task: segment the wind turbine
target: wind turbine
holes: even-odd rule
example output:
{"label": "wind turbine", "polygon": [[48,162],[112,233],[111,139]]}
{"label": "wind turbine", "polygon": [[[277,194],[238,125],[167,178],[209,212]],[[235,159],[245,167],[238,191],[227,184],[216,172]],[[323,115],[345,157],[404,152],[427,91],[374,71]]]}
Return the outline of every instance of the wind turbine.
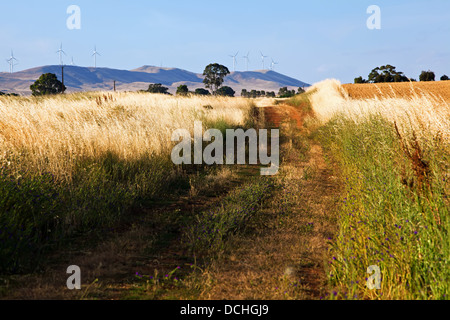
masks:
{"label": "wind turbine", "polygon": [[271,67],[269,68],[272,70],[274,70],[274,66],[279,63],[277,62],[275,62],[272,57]]}
{"label": "wind turbine", "polygon": [[74,66],[75,66],[73,58],[73,55],[71,59],[71,64],[69,65]]}
{"label": "wind turbine", "polygon": [[14,65],[18,65],[17,64],[13,62],[15,61],[19,61],[14,57],[12,49],[11,51],[11,55],[10,59],[5,60],[9,63],[10,67],[10,73],[14,73],[13,72]]}
{"label": "wind turbine", "polygon": [[94,67],[95,69],[96,67],[96,57],[97,55],[102,56],[97,52],[96,47],[95,45],[94,50],[94,51],[92,55],[93,57],[94,55],[94,64],[95,62]]}
{"label": "wind turbine", "polygon": [[239,52],[237,52],[234,56],[232,55],[228,55],[233,58],[233,70],[236,71],[236,66],[237,62],[236,58]]}
{"label": "wind turbine", "polygon": [[260,50],[262,61],[262,70],[265,70],[264,62],[265,58],[269,57],[268,56],[264,56],[264,55]]}
{"label": "wind turbine", "polygon": [[55,53],[59,53],[60,65],[63,65],[62,58],[62,54],[66,55],[67,54],[63,51],[62,47],[62,43],[61,42],[60,49]]}
{"label": "wind turbine", "polygon": [[248,72],[249,70],[248,66],[249,64],[249,54],[251,52],[248,52],[248,54],[245,56],[242,57],[246,60],[246,68]]}

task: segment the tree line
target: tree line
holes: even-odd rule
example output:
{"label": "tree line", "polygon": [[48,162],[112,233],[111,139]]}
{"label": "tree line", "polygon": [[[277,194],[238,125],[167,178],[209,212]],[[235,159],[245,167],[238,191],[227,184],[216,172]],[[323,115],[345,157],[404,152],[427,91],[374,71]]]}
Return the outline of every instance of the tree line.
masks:
{"label": "tree line", "polygon": [[[234,97],[235,92],[231,87],[223,86],[224,78],[231,73],[227,67],[216,63],[207,65],[203,73],[205,88],[197,88],[194,92],[190,92],[187,85],[180,85],[177,89],[176,94],[181,96],[190,94],[201,95],[213,95]],[[388,64],[383,66],[374,68],[368,76],[367,80],[361,76],[354,79],[354,83],[372,83],[401,82],[418,81],[415,79],[409,78],[402,72],[397,71],[396,67]],[[33,96],[56,94],[64,92],[66,88],[61,81],[58,80],[56,75],[51,73],[42,74],[30,87]],[[288,98],[305,91],[299,87],[297,91],[293,90],[289,90],[286,86],[280,89],[277,96],[274,91],[254,90],[243,89],[240,96],[248,98],[271,97]],[[140,90],[143,92],[169,94],[169,88],[165,87],[160,83],[150,84],[147,90]],[[419,77],[419,81],[436,81],[436,74],[432,71],[422,71]],[[440,77],[441,81],[450,80],[446,74]],[[0,95],[18,95],[16,94],[6,94],[0,91]]]}
{"label": "tree line", "polygon": [[[377,67],[371,71],[369,75],[367,80],[361,76],[354,79],[354,84],[369,83],[375,83],[398,82],[410,82],[408,81],[416,82],[417,80],[413,78],[409,78],[405,76],[403,72],[398,72],[395,66],[389,65],[384,65],[386,66]],[[427,71],[422,71],[419,77],[419,81],[435,81],[436,77],[435,73],[429,70]],[[440,79],[442,81],[450,80],[447,75],[443,75]]]}

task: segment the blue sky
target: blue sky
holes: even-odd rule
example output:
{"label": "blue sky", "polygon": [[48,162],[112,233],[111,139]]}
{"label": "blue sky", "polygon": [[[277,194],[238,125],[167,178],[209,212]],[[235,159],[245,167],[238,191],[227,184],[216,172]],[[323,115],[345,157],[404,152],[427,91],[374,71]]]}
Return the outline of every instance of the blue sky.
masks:
{"label": "blue sky", "polygon": [[[217,62],[233,68],[231,55],[239,51],[237,70],[243,71],[247,68],[243,57],[250,51],[250,70],[262,69],[260,50],[267,56],[265,66],[269,66],[272,58],[280,64],[275,66],[276,71],[312,84],[326,78],[335,78],[346,84],[361,75],[365,78],[374,67],[390,63],[408,76],[418,79],[421,70],[433,70],[439,78],[443,74],[450,74],[450,0],[370,0],[260,1],[252,0],[205,1],[201,0],[184,1],[102,0],[58,0],[24,1],[18,0],[2,3],[0,25],[0,56],[4,62],[0,64],[0,71],[8,71],[9,67],[5,59],[9,58],[11,48],[19,62],[16,71],[38,66],[60,63],[57,51],[62,41],[65,53],[64,62],[69,64],[72,58],[77,66],[94,66],[92,54],[95,44],[100,55],[96,66],[123,69],[132,69],[145,65],[183,68],[200,74],[208,63]],[[81,30],[69,30],[66,25],[68,5],[77,4],[81,10]],[[365,24],[370,15],[366,11],[369,5],[378,5],[381,10],[381,30],[369,30]]]}

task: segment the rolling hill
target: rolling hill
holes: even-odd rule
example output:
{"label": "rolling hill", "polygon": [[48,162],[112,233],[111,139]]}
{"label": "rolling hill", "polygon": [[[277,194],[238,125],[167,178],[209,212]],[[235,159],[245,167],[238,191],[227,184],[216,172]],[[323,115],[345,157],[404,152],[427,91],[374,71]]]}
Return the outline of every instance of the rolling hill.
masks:
{"label": "rolling hill", "polygon": [[[123,70],[107,68],[99,68],[72,66],[64,66],[64,82],[68,92],[108,90],[113,90],[114,81],[116,81],[116,89],[122,91],[134,91],[147,89],[150,83],[160,83],[169,88],[170,93],[174,93],[179,85],[186,84],[190,90],[204,88],[203,75],[176,68],[165,68],[150,66],[144,66],[131,70]],[[278,92],[279,88],[286,87],[292,89],[311,86],[306,83],[270,70],[263,71],[233,72],[225,78],[224,85],[232,87],[238,96],[242,89],[252,90],[252,89]],[[0,72],[0,91],[25,95],[31,95],[30,85],[43,73],[54,73],[61,81],[61,66],[54,65],[33,68],[13,73]]]}

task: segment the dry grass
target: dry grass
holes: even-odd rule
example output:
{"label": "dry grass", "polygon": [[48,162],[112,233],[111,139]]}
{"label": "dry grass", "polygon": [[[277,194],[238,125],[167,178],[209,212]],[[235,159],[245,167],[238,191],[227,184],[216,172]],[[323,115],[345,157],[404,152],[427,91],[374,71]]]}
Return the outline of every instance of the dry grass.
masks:
{"label": "dry grass", "polygon": [[415,96],[432,96],[437,99],[442,99],[450,103],[450,81],[439,81],[435,82],[413,82],[391,83],[365,84],[346,84],[341,85],[351,99],[370,99],[377,98],[382,99],[387,97],[392,98],[409,98]]}
{"label": "dry grass", "polygon": [[[168,154],[172,148],[171,136],[174,129],[185,128],[192,131],[194,120],[202,120],[208,123],[223,121],[233,125],[242,125],[245,120],[249,105],[248,100],[239,98],[195,97],[185,98],[143,93],[95,93],[91,94],[77,94],[40,98],[0,98],[0,164],[11,165],[11,158],[19,157],[20,161],[12,164],[39,172],[50,172],[60,179],[70,180],[76,161],[80,159],[95,159],[109,151],[124,160],[135,160],[150,154],[161,155]],[[211,108],[205,108],[208,104]]]}
{"label": "dry grass", "polygon": [[[33,255],[39,255],[49,241],[58,241],[79,231],[109,227],[118,222],[142,202],[173,195],[189,188],[194,196],[202,182],[195,177],[189,182],[190,172],[202,168],[187,168],[173,165],[170,157],[173,146],[177,143],[171,141],[173,132],[178,129],[186,129],[192,133],[195,121],[202,121],[204,130],[211,128],[224,129],[237,126],[249,126],[259,122],[254,104],[249,100],[242,98],[200,97],[177,97],[145,93],[109,93],[97,92],[41,97],[0,97],[0,242],[4,241],[0,249],[0,270],[7,269],[16,272],[20,269],[32,268]],[[217,180],[230,178],[229,173],[215,179],[205,179],[204,184],[212,186],[220,184]],[[211,174],[215,168],[207,168],[204,173]]]}
{"label": "dry grass", "polygon": [[[339,113],[343,113],[357,122],[364,119],[369,115],[379,115],[391,122],[397,124],[401,135],[410,139],[414,134],[419,138],[438,138],[450,143],[450,106],[443,97],[435,95],[439,92],[450,94],[450,87],[447,82],[431,83],[416,85],[416,92],[412,89],[415,85],[407,84],[402,84],[398,86],[387,85],[350,85],[342,86],[338,80],[325,80],[310,88],[312,105],[315,113],[322,122],[326,122]],[[366,98],[356,99],[355,96],[370,96],[378,92],[375,98]],[[425,89],[434,85],[435,90],[427,91]],[[397,92],[400,96],[392,94],[391,88],[397,88],[392,92]],[[408,91],[408,85],[413,87]]]}

